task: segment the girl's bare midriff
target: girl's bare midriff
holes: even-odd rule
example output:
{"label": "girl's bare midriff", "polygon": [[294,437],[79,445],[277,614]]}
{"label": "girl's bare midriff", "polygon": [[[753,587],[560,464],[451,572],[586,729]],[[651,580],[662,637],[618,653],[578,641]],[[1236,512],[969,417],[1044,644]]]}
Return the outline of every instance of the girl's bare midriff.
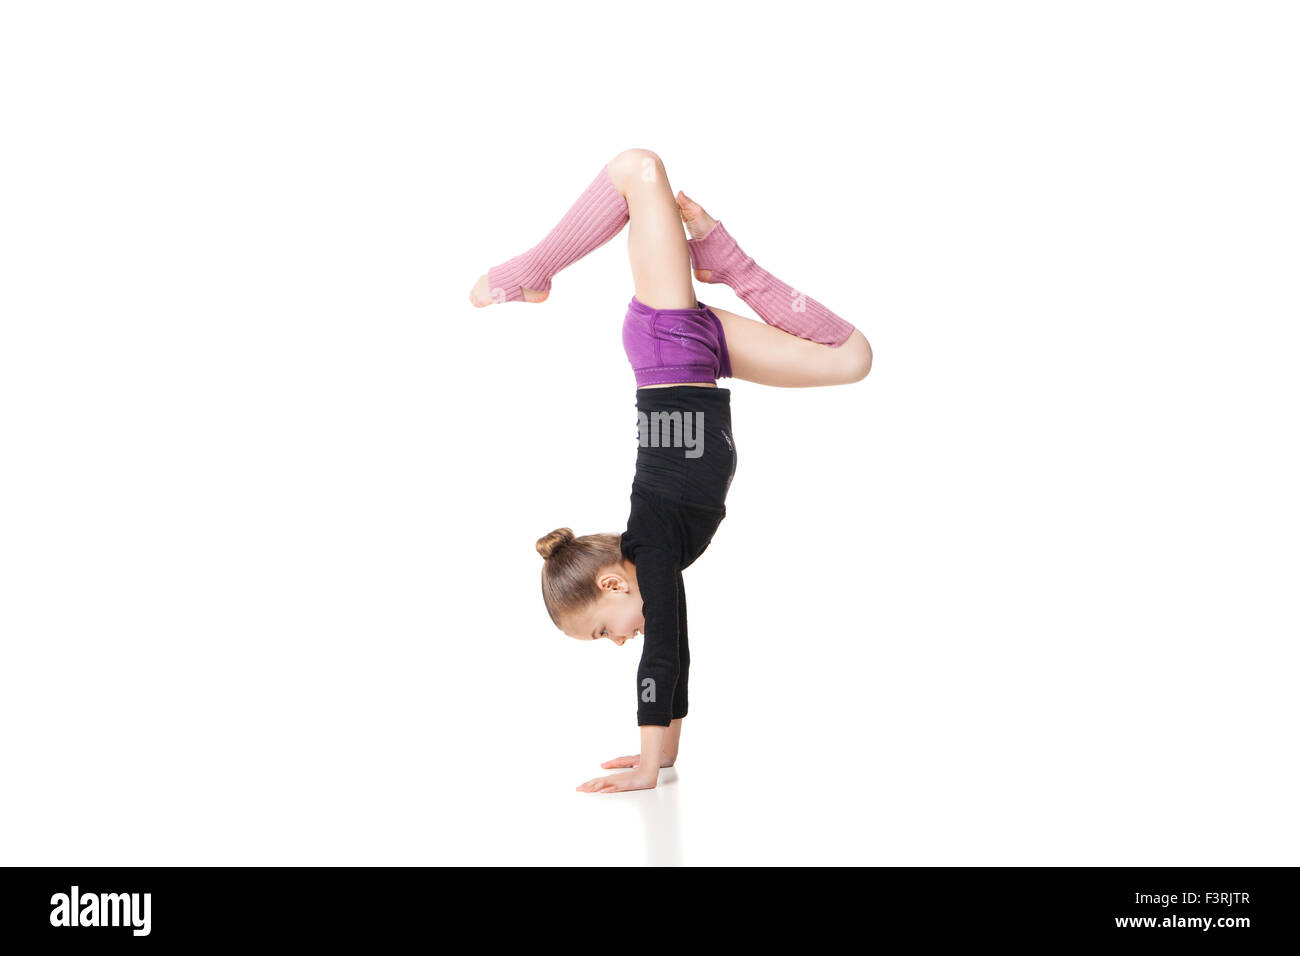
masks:
{"label": "girl's bare midriff", "polygon": [[647,385],[642,387],[649,388],[672,387],[679,385],[687,385],[703,387],[718,387],[716,383],[696,382],[685,382],[683,383],[667,383],[655,385]]}

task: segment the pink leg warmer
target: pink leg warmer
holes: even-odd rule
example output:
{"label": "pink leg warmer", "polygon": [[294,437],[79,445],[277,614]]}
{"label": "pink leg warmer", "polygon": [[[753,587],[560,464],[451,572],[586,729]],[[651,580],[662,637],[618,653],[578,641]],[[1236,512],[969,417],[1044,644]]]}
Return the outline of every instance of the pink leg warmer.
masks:
{"label": "pink leg warmer", "polygon": [[626,201],[610,177],[607,169],[603,165],[600,172],[560,221],[540,243],[528,251],[489,269],[490,293],[498,303],[523,300],[522,289],[549,291],[553,276],[617,235],[629,218]]}
{"label": "pink leg warmer", "polygon": [[704,238],[687,240],[693,268],[699,270],[712,270],[711,282],[724,282],[767,323],[802,338],[831,346],[841,346],[855,330],[853,326],[810,297],[803,295],[756,264],[754,260],[743,252],[723,226],[719,220]]}

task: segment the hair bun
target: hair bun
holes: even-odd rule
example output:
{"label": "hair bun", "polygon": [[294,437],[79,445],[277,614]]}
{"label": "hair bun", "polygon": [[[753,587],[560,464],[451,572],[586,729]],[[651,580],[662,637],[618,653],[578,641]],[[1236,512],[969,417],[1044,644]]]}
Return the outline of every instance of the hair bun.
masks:
{"label": "hair bun", "polygon": [[575,540],[574,532],[568,527],[555,530],[537,540],[536,546],[538,553],[545,559],[549,559],[556,551]]}

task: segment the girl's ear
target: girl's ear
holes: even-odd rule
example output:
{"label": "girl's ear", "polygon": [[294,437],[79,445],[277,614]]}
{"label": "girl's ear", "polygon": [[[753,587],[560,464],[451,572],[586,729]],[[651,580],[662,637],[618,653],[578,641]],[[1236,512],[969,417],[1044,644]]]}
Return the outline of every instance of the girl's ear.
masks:
{"label": "girl's ear", "polygon": [[601,574],[597,581],[598,587],[603,591],[607,590],[612,591],[627,592],[629,589],[628,581],[625,575],[619,571],[614,569],[609,569]]}

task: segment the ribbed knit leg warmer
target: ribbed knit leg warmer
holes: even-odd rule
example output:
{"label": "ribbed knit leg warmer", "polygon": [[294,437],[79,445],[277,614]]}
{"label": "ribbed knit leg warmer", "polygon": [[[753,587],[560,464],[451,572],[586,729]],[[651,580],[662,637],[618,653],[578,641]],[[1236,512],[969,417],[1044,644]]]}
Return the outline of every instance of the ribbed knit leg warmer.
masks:
{"label": "ribbed knit leg warmer", "polygon": [[688,243],[693,269],[712,271],[711,282],[721,282],[729,286],[767,323],[802,338],[837,347],[846,341],[854,330],[854,326],[836,315],[817,301],[798,292],[757,265],[754,260],[743,252],[723,226],[722,221],[717,221],[709,233],[701,239],[689,239]]}
{"label": "ribbed knit leg warmer", "polygon": [[549,291],[553,276],[615,236],[629,220],[626,201],[613,182],[606,168],[602,166],[597,176],[553,229],[536,247],[489,270],[490,293],[497,302],[523,300],[522,290]]}

